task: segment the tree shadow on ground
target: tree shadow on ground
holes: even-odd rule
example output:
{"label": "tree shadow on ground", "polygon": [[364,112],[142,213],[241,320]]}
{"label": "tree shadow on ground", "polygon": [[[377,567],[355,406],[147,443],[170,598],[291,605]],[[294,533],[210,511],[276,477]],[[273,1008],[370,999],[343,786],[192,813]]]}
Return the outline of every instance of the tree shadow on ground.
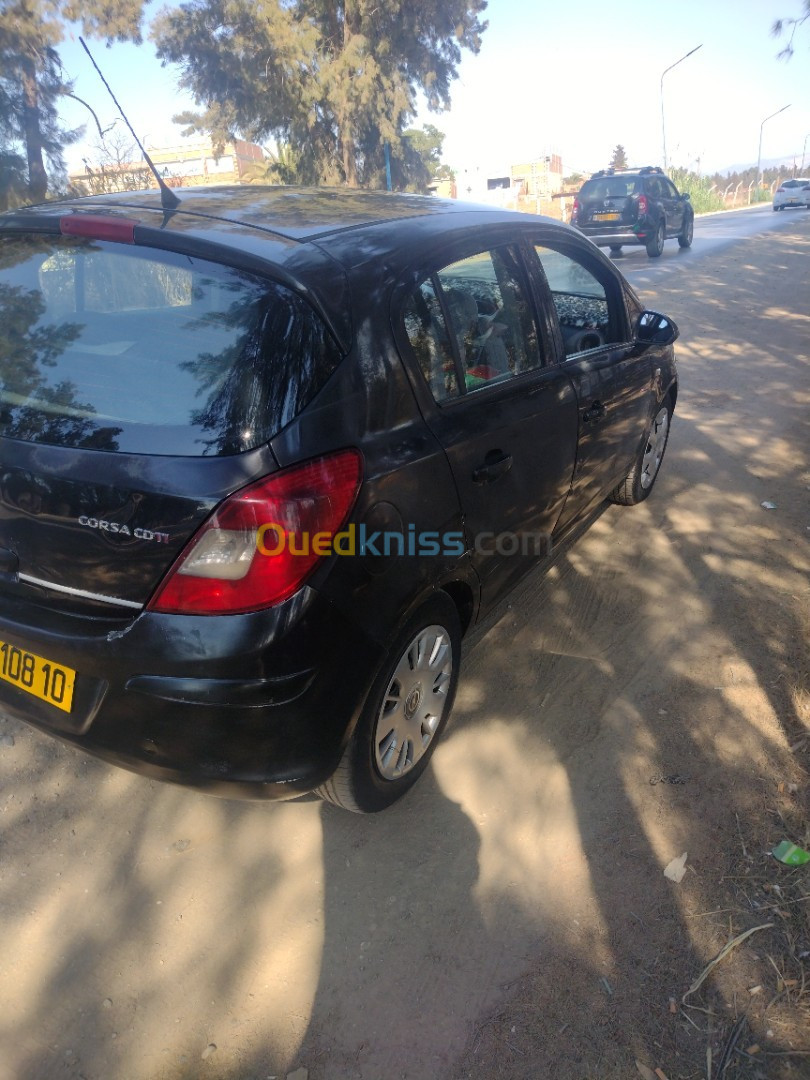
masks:
{"label": "tree shadow on ground", "polygon": [[[794,659],[806,632],[807,560],[797,488],[810,483],[806,453],[806,316],[774,313],[781,335],[773,343],[753,313],[780,305],[784,287],[769,268],[747,266],[752,241],[743,246],[744,281],[734,286],[741,313],[736,337],[724,334],[712,262],[657,303],[683,325],[682,392],[664,472],[650,502],[634,510],[606,509],[579,543],[562,547],[547,575],[532,574],[468,643],[454,720],[428,774],[405,800],[378,818],[355,818],[309,800],[274,806],[229,803],[135,778],[87,759],[15,724],[3,725],[18,741],[0,755],[4,854],[0,882],[5,960],[0,977],[0,1066],[13,1080],[209,1078],[247,1080],[307,1067],[311,1080],[435,1080],[454,1077],[627,1077],[638,1057],[671,1078],[704,1075],[706,1044],[723,1042],[739,1007],[732,966],[719,970],[690,1002],[711,1010],[713,1019],[680,1006],[681,995],[730,935],[767,920],[753,902],[714,914],[740,828],[757,819],[778,783],[798,774],[788,747],[808,734],[808,715]],[[807,229],[774,240],[773,266],[808,252]],[[679,886],[663,877],[663,866],[686,850],[691,868]],[[792,1050],[790,1029],[775,1024],[769,1052]],[[735,1058],[733,1077],[755,1076],[758,1066]],[[775,928],[756,941],[763,956],[777,945]],[[780,1059],[768,1059],[767,1080],[782,1075]],[[684,784],[649,783],[664,776],[689,777]],[[773,493],[778,513],[758,505]]]}

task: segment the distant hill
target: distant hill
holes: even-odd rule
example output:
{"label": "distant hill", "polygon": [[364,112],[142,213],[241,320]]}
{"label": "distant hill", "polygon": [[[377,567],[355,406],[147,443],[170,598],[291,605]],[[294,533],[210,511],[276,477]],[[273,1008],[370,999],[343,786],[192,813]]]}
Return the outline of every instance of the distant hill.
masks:
{"label": "distant hill", "polygon": [[[761,169],[792,168],[795,160],[797,170],[801,163],[801,154],[776,157],[762,158]],[[742,173],[749,169],[755,169],[757,164],[756,159],[745,162],[733,164],[717,170],[719,175],[729,175],[735,173]],[[809,150],[804,161],[806,165],[810,156]]]}

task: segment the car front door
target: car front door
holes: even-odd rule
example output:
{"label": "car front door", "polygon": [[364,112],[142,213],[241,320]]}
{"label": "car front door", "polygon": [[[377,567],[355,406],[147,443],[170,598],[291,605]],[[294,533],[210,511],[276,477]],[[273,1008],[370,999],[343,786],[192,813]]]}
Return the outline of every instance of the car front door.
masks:
{"label": "car front door", "polygon": [[541,305],[548,314],[559,353],[560,365],[575,386],[578,410],[578,440],[577,459],[571,490],[557,525],[558,532],[606,496],[628,473],[650,419],[654,401],[652,364],[646,351],[634,342],[621,281],[611,266],[596,255],[576,245],[560,244],[552,240],[532,245],[540,272]]}
{"label": "car front door", "polygon": [[506,244],[472,252],[425,275],[403,304],[403,325],[412,361],[414,384],[425,419],[448,457],[464,514],[466,542],[481,584],[482,607],[488,607],[549,549],[550,539],[571,485],[577,445],[577,400],[568,371],[549,359],[547,341],[538,329],[522,257],[516,245]]}

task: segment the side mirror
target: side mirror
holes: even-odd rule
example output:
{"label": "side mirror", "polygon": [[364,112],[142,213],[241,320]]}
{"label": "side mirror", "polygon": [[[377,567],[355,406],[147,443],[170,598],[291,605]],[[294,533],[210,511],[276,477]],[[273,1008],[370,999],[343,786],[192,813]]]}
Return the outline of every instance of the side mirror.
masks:
{"label": "side mirror", "polygon": [[685,201],[691,201],[691,196],[689,192],[683,192],[681,198]]}
{"label": "side mirror", "polygon": [[678,328],[672,320],[662,314],[651,311],[644,311],[639,317],[636,326],[636,339],[644,344],[663,345],[672,345],[680,334]]}

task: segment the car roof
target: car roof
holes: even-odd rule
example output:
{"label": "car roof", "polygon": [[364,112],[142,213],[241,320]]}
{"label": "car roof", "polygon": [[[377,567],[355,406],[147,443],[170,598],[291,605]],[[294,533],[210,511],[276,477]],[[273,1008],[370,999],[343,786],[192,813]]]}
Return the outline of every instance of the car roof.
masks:
{"label": "car roof", "polygon": [[[289,239],[306,241],[322,237],[346,229],[431,215],[436,216],[469,211],[473,206],[430,196],[340,188],[309,188],[282,186],[231,185],[225,186],[175,189],[180,201],[175,211],[261,228]],[[44,204],[32,209],[51,211],[66,208],[85,210],[106,208],[119,210],[135,208],[163,212],[159,190],[151,189],[137,192],[129,191],[96,195]],[[477,207],[489,211],[492,207]]]}
{"label": "car roof", "polygon": [[159,190],[113,193],[55,201],[0,214],[0,231],[55,231],[61,217],[86,214],[132,219],[142,228],[142,243],[231,262],[243,269],[270,273],[307,296],[324,317],[345,349],[352,337],[348,313],[351,307],[346,274],[364,263],[384,264],[394,276],[422,252],[455,234],[489,226],[529,224],[553,227],[579,237],[570,227],[548,218],[430,196],[364,190],[250,185],[174,189],[181,203],[174,209],[163,208]]}

